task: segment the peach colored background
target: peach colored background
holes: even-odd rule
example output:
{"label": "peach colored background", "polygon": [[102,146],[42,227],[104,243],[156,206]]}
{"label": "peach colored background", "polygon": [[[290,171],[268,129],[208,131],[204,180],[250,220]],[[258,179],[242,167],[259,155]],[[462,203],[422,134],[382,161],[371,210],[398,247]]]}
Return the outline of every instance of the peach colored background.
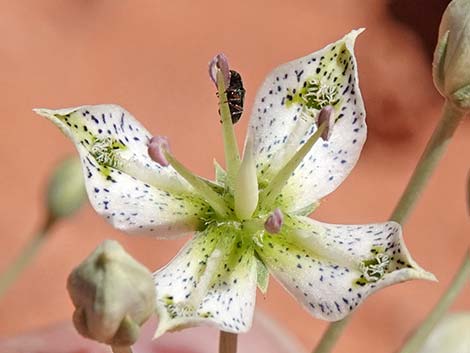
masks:
{"label": "peach colored background", "polygon": [[[384,0],[245,1],[77,0],[10,1],[0,0],[0,120],[1,206],[0,269],[4,269],[28,240],[42,216],[43,186],[50,168],[64,156],[74,152],[72,145],[55,127],[31,113],[33,107],[61,107],[98,103],[117,103],[127,108],[153,132],[170,136],[175,155],[193,170],[207,177],[212,177],[212,157],[223,160],[214,88],[207,76],[206,62],[220,50],[227,54],[233,67],[242,73],[247,91],[246,107],[249,113],[257,87],[272,68],[281,63],[316,50],[354,28],[368,27],[357,46],[361,84],[366,103],[370,131],[368,143],[358,166],[344,184],[325,200],[314,216],[323,221],[346,223],[381,221],[389,216],[439,115],[441,99],[434,91],[430,77],[430,64],[414,34],[388,17]],[[433,177],[405,228],[406,241],[416,260],[440,279],[439,283],[411,282],[386,289],[371,297],[358,311],[336,352],[356,352],[365,345],[370,352],[392,352],[430,309],[449,282],[469,244],[470,227],[465,207],[465,183],[470,164],[470,125],[467,120],[459,129],[439,169]],[[116,238],[150,268],[157,268],[169,260],[184,241],[160,241],[142,237],[130,238],[112,229],[87,206],[75,217],[58,225],[34,263],[0,302],[0,336],[9,336],[69,318],[72,309],[65,290],[65,279],[70,270],[105,237]],[[327,324],[309,316],[272,280],[267,297],[258,296],[258,305],[287,327],[309,348],[317,341]],[[470,291],[468,287],[455,305],[454,310],[470,308]],[[237,128],[241,142],[249,118],[247,113]]]}

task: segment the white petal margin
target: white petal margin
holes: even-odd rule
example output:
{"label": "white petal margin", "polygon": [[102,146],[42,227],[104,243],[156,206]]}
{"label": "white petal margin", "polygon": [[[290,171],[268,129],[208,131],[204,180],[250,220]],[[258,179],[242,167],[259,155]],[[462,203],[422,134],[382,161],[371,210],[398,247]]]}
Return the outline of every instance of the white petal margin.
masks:
{"label": "white petal margin", "polygon": [[149,134],[140,124],[121,107],[113,105],[99,105],[57,110],[36,109],[37,113],[48,118],[73,140],[81,158],[86,187],[89,199],[94,209],[116,228],[129,233],[146,233],[162,238],[170,238],[184,235],[195,230],[200,226],[201,218],[210,208],[205,202],[190,193],[183,183],[178,182],[179,177],[174,170],[161,167],[149,159],[146,153]]}
{"label": "white petal margin", "polygon": [[227,332],[240,333],[248,331],[251,327],[255,302],[257,275],[256,261],[251,241],[243,241],[240,231],[236,231],[233,227],[225,225],[214,225],[195,235],[169,264],[154,274],[157,296],[157,313],[159,317],[159,322],[155,338],[168,331],[172,331],[194,326],[209,325]]}
{"label": "white petal margin", "polygon": [[[357,64],[354,55],[354,47],[355,39],[363,30],[354,30],[340,40],[314,53],[282,65],[270,73],[257,94],[249,125],[249,134],[253,135],[255,156],[259,176],[268,182],[273,176],[316,129],[314,117],[325,104],[333,105],[336,122],[333,129],[331,138],[326,142],[319,141],[296,170],[286,186],[286,192],[291,197],[288,203],[293,211],[304,208],[336,189],[356,164],[366,137],[365,111],[358,83]],[[306,94],[306,86],[310,87],[310,103],[305,102],[302,97]],[[320,91],[315,92],[313,84],[321,85]],[[314,101],[317,109],[310,108]]]}
{"label": "white petal margin", "polygon": [[369,295],[386,286],[413,279],[422,279],[435,280],[433,275],[421,269],[410,256],[403,241],[399,224],[393,222],[365,225],[331,225],[315,221],[305,217],[287,217],[281,233],[276,235],[265,234],[263,245],[256,250],[274,277],[314,316],[325,320],[334,321],[342,319],[352,311]]}

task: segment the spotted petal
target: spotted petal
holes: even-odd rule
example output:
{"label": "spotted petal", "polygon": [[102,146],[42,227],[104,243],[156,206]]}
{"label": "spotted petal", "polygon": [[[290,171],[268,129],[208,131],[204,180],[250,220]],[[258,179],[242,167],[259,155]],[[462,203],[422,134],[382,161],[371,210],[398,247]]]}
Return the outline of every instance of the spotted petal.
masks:
{"label": "spotted petal", "polygon": [[147,155],[147,144],[151,134],[124,109],[115,105],[98,105],[56,110],[40,109],[34,110],[39,114],[46,117],[59,127],[64,133],[72,139],[80,155],[89,199],[95,210],[109,221],[117,228],[127,232],[149,232],[160,237],[177,236],[196,229],[199,225],[201,216],[207,213],[209,207],[200,199],[191,193],[191,189],[181,177],[170,167],[164,168],[155,163]]}
{"label": "spotted petal", "polygon": [[205,231],[196,234],[167,266],[154,274],[157,294],[157,312],[160,320],[156,336],[160,336],[165,332],[193,326],[206,325],[214,326],[224,331],[237,333],[248,331],[251,326],[255,301],[257,268],[251,241],[244,240],[241,232],[230,225],[211,225]]}
{"label": "spotted petal", "polygon": [[355,165],[366,137],[365,113],[362,99],[358,84],[356,61],[353,50],[355,39],[362,30],[354,31],[335,43],[329,45],[322,50],[282,65],[269,74],[257,95],[249,126],[249,134],[253,135],[258,174],[266,184],[316,129],[315,119],[321,108],[327,105],[333,105],[336,122],[330,139],[325,143],[318,142],[312,149],[290,178],[284,194],[291,196],[286,201],[289,210],[295,211],[306,207],[336,189]]}
{"label": "spotted petal", "polygon": [[379,289],[392,284],[412,279],[434,279],[433,275],[422,270],[411,258],[402,238],[400,225],[393,222],[365,225],[331,225],[315,221],[305,217],[287,217],[281,233],[276,235],[265,234],[262,247],[257,248],[258,253],[271,272],[286,288],[311,314],[319,318],[332,321],[342,319],[358,306],[366,297]]}

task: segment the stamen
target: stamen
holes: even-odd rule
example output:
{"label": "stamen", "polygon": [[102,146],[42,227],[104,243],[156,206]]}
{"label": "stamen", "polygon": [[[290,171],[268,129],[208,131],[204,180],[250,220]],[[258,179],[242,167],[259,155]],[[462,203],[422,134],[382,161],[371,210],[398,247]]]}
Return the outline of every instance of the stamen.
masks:
{"label": "stamen", "polygon": [[212,81],[213,81],[217,88],[218,85],[217,80],[217,71],[220,71],[219,70],[223,73],[224,79],[224,83],[225,87],[228,87],[230,83],[230,72],[227,58],[226,57],[223,53],[219,53],[221,54],[218,54],[210,61],[209,66],[209,75]]}
{"label": "stamen", "polygon": [[148,153],[151,159],[162,166],[168,166],[169,162],[165,159],[164,150],[170,150],[169,139],[165,136],[155,136],[150,139],[148,146]]}
{"label": "stamen", "polygon": [[224,151],[227,171],[227,185],[230,190],[233,190],[234,185],[240,164],[240,159],[238,147],[233,125],[230,109],[227,98],[226,89],[230,82],[230,71],[226,57],[222,54],[220,54],[213,59],[214,64],[209,65],[210,76],[215,79],[218,91],[219,103],[219,109],[222,123],[224,147]]}
{"label": "stamen", "polygon": [[169,163],[167,164],[172,166],[175,171],[179,173],[195,190],[214,210],[219,216],[226,217],[230,217],[230,211],[226,205],[224,199],[216,192],[201,178],[190,171],[182,164],[178,161],[160,144],[164,158]]}
{"label": "stamen", "polygon": [[[280,193],[292,174],[322,135],[327,127],[327,123],[323,122],[318,128],[300,148],[293,156],[280,170],[274,177],[266,189],[260,194],[261,206],[266,206],[271,204]],[[323,114],[321,110],[319,114]]]}
{"label": "stamen", "polygon": [[276,234],[279,233],[283,224],[283,216],[282,211],[278,208],[276,208],[270,216],[269,216],[264,224],[264,227],[266,231],[272,234]]}
{"label": "stamen", "polygon": [[235,181],[234,196],[235,213],[240,220],[244,220],[250,218],[256,209],[258,202],[258,185],[255,161],[253,155],[253,145],[251,136],[249,136],[245,148],[243,160],[241,164]]}

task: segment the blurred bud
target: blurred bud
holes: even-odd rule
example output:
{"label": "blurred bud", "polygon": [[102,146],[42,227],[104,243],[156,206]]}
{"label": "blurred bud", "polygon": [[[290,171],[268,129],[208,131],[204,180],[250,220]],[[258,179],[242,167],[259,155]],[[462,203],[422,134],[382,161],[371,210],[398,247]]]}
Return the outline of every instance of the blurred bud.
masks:
{"label": "blurred bud", "polygon": [[68,279],[67,286],[71,299],[76,309],[73,315],[73,322],[78,332],[88,338],[114,346],[130,346],[138,339],[140,327],[154,313],[156,296],[153,278],[149,270],[126,253],[117,241],[106,240],[71,273]]}
{"label": "blurred bud", "polygon": [[433,64],[433,78],[436,87],[441,94],[457,107],[463,110],[470,110],[470,67],[469,63],[470,57],[470,0],[453,0],[448,6],[443,15],[440,26],[439,31],[438,43],[435,50]]}
{"label": "blurred bud", "polygon": [[447,315],[433,330],[427,339],[419,353],[465,353],[470,351],[470,312],[465,312],[463,313],[459,313]]}
{"label": "blurred bud", "polygon": [[86,191],[81,166],[80,159],[73,157],[71,157],[61,161],[53,172],[48,185],[47,194],[47,206],[50,213],[53,218],[58,218],[70,216],[80,208],[86,199]]}

